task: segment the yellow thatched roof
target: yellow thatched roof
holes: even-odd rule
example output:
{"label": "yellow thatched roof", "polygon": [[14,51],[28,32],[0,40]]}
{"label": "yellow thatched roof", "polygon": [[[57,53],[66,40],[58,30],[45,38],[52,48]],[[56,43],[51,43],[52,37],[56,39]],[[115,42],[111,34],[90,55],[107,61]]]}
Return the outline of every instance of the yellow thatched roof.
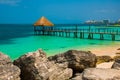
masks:
{"label": "yellow thatched roof", "polygon": [[54,26],[53,22],[52,24],[48,19],[47,20],[44,16],[40,18],[34,25],[35,26]]}

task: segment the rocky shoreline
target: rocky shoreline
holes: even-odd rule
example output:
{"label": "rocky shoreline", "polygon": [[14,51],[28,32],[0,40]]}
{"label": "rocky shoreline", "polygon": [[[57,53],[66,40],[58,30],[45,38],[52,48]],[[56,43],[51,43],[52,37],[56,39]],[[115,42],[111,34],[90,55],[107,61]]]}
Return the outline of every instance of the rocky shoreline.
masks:
{"label": "rocky shoreline", "polygon": [[[120,56],[116,56],[113,58],[112,58],[108,56],[97,56],[89,51],[84,51],[70,50],[64,53],[58,54],[53,56],[47,57],[45,52],[40,49],[35,52],[30,52],[20,57],[12,62],[8,56],[2,53],[0,53],[0,80],[120,80]],[[113,62],[112,66],[109,68],[98,68],[96,67],[97,65],[98,64],[106,62],[111,62],[111,61]]]}

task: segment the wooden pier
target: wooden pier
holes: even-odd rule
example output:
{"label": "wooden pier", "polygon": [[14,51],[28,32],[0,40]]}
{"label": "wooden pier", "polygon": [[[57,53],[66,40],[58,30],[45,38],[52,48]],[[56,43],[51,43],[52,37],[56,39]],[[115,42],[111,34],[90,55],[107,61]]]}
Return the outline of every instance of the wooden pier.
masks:
{"label": "wooden pier", "polygon": [[[97,28],[91,29],[90,26],[86,29],[82,28],[84,29],[80,28],[80,25],[72,24],[74,25],[70,24],[72,25],[68,24],[69,25],[65,24],[66,25],[59,24],[61,25],[57,25],[53,27],[42,27],[40,28],[34,27],[34,31],[35,35],[47,35],[52,36],[67,37],[71,37],[84,39],[86,35],[88,39],[93,39],[96,37],[93,35],[98,35],[100,40],[104,40],[106,38],[103,36],[108,35],[109,35],[112,41],[113,39],[113,41],[116,40],[116,36],[120,36],[120,29],[115,29],[117,30],[113,29],[111,29],[107,28],[109,29],[105,28],[106,29]],[[75,26],[74,29],[68,28],[71,26]]]}

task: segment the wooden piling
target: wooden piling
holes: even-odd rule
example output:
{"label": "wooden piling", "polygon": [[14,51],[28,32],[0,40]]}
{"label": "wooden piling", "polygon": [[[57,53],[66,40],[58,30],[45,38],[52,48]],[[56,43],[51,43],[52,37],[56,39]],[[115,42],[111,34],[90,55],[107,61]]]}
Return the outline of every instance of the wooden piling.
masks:
{"label": "wooden piling", "polygon": [[70,38],[70,31],[68,33]]}
{"label": "wooden piling", "polygon": [[93,33],[89,33],[88,35],[88,39],[93,39]]}
{"label": "wooden piling", "polygon": [[88,37],[88,39],[91,39],[91,34],[89,32]]}
{"label": "wooden piling", "polygon": [[61,37],[61,31],[59,31],[59,37]]}
{"label": "wooden piling", "polygon": [[112,39],[114,42],[115,38],[115,34],[112,34]]}
{"label": "wooden piling", "polygon": [[104,38],[103,34],[100,34],[100,40],[103,40]]}

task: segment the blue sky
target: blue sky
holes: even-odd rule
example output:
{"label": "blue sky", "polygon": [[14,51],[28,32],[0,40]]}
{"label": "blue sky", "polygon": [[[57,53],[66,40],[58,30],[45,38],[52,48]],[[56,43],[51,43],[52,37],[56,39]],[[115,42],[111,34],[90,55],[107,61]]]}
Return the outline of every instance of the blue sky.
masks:
{"label": "blue sky", "polygon": [[108,19],[112,21],[118,21],[116,20],[120,19],[120,0],[0,0],[0,23],[23,24],[31,24],[35,22],[37,20],[42,16],[44,16],[54,23],[79,23],[83,22],[87,20],[97,20]]}

